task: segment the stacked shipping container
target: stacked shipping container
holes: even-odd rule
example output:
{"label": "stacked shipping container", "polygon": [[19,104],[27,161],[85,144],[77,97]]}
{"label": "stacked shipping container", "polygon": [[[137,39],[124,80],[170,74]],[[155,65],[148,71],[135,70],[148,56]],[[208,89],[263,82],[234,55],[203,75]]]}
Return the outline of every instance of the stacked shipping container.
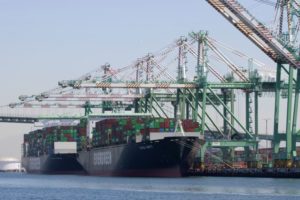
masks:
{"label": "stacked shipping container", "polygon": [[[113,144],[121,144],[133,142],[138,141],[144,141],[149,140],[149,136],[150,132],[175,132],[176,121],[175,119],[155,118],[146,118],[138,117],[130,118],[123,118],[107,119],[97,122],[94,130],[93,131],[93,138],[92,143],[93,147],[97,147],[102,146]],[[185,132],[199,132],[200,128],[199,123],[192,120],[182,120],[182,125]]]}
{"label": "stacked shipping container", "polygon": [[24,135],[24,156],[27,157],[31,156],[36,157],[38,156],[52,154],[54,146],[54,142],[77,142],[77,149],[80,150],[86,145],[86,122],[83,120],[81,120],[80,124],[76,126],[61,126],[47,127],[42,129],[36,130]]}
{"label": "stacked shipping container", "polygon": [[[147,141],[150,137],[150,132],[175,132],[176,123],[176,119],[156,118],[131,117],[129,118],[117,118],[107,119],[97,122],[93,133],[92,146],[95,147],[104,146],[114,144],[124,144],[139,141]],[[88,143],[86,135],[87,122],[83,118],[77,126],[60,126],[48,127],[34,131],[24,135],[24,156],[37,156],[53,154],[54,142],[77,142],[77,147],[78,151],[84,149]],[[185,132],[199,132],[200,130],[199,123],[192,120],[182,120],[182,125]]]}
{"label": "stacked shipping container", "polygon": [[107,119],[100,121],[96,123],[96,126],[93,132],[93,138],[92,143],[93,147],[106,146],[104,145],[113,144],[121,144],[130,142],[136,139],[136,135],[145,137],[148,133],[149,131],[145,125],[145,121],[141,118],[121,118],[119,119]]}

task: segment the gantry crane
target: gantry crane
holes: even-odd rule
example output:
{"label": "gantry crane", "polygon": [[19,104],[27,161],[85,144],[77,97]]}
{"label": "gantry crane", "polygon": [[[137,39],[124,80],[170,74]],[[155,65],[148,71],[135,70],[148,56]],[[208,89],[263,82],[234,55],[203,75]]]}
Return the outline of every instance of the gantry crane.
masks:
{"label": "gantry crane", "polygon": [[[122,101],[135,115],[150,115],[156,117],[191,119],[200,122],[201,126],[200,136],[204,136],[206,132],[214,136],[208,138],[201,152],[203,160],[206,148],[212,147],[216,148],[233,149],[237,147],[244,147],[252,150],[257,148],[258,122],[258,101],[254,101],[255,113],[251,113],[251,104],[250,93],[254,92],[257,99],[260,92],[269,91],[275,91],[275,83],[269,82],[265,83],[260,81],[260,76],[252,71],[246,73],[226,56],[217,46],[216,41],[209,37],[207,31],[192,32],[188,37],[181,37],[158,53],[150,54],[138,59],[132,64],[122,68],[114,69],[107,64],[101,67],[101,75],[88,74],[78,79],[59,81],[59,88],[31,96],[20,95],[21,103],[11,104],[11,107],[26,106],[45,108],[58,107],[65,108],[69,106],[85,108],[85,114],[89,117],[97,118],[91,114],[92,107],[103,108],[108,105],[118,107],[112,103]],[[247,93],[246,123],[242,122],[234,111],[235,93],[236,89]],[[225,67],[230,71],[230,76],[221,75],[212,63],[207,61],[209,56],[214,56]],[[190,66],[187,62],[194,58],[194,69],[192,78],[187,75]],[[222,125],[218,124],[215,119],[215,114],[222,119]],[[254,115],[255,130],[252,129],[252,115]],[[213,75],[214,81],[209,80],[209,75]],[[103,116],[110,114],[106,111]]]}
{"label": "gantry crane", "polygon": [[[296,130],[298,117],[298,109],[300,85],[300,66],[299,49],[296,45],[297,39],[297,33],[299,29],[300,3],[296,0],[278,0],[275,6],[279,13],[279,19],[278,32],[274,34],[269,30],[243,7],[237,0],[205,0],[211,5],[256,45],[272,59],[277,63],[277,68],[275,98],[274,125],[273,154],[274,154],[273,158],[275,166],[291,166],[293,158],[297,156],[296,150],[297,134]],[[287,113],[286,118],[286,134],[279,133],[278,129],[279,125],[280,101],[280,93],[282,89],[281,74],[282,68],[286,71],[288,75]],[[284,157],[278,157],[279,153],[279,144],[283,139],[286,143],[286,153]],[[287,31],[283,32],[284,13],[286,12],[287,16]],[[294,78],[294,70],[297,70],[296,81]],[[294,103],[292,103],[293,94],[295,92]],[[261,1],[265,3],[272,4],[270,1]],[[285,64],[289,66],[288,70],[285,68]]]}

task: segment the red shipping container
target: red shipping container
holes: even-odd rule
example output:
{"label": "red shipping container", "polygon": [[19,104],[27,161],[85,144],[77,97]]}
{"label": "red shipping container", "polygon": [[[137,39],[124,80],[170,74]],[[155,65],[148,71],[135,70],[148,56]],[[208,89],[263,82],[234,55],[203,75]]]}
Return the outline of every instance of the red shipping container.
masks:
{"label": "red shipping container", "polygon": [[194,128],[198,128],[199,126],[198,122],[193,122],[193,126]]}
{"label": "red shipping container", "polygon": [[171,121],[167,120],[165,122],[164,128],[170,128],[170,122]]}
{"label": "red shipping container", "polygon": [[158,128],[150,128],[149,131],[152,132],[160,132]]}
{"label": "red shipping container", "polygon": [[159,127],[162,128],[164,128],[165,125],[164,122],[161,122]]}

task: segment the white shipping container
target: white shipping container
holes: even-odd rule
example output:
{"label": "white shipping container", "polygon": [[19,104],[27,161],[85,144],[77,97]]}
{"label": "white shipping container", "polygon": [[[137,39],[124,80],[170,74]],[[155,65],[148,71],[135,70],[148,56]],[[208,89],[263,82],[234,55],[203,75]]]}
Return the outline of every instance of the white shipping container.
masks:
{"label": "white shipping container", "polygon": [[57,154],[73,154],[77,153],[77,142],[55,142],[54,145],[54,153]]}
{"label": "white shipping container", "polygon": [[136,135],[136,143],[138,143],[142,142],[142,137],[144,136],[140,135]]}
{"label": "white shipping container", "polygon": [[204,137],[198,132],[185,132],[184,135],[182,133],[178,132],[150,132],[150,138],[151,142],[153,140],[161,140],[165,138],[172,137],[198,137],[200,139],[204,139]]}

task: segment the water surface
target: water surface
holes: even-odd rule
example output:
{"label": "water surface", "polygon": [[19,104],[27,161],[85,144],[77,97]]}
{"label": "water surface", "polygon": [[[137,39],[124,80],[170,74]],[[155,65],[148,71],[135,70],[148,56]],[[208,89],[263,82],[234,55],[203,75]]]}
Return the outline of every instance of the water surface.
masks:
{"label": "water surface", "polygon": [[69,199],[73,200],[92,199],[105,199],[113,200],[117,199],[132,200],[164,199],[167,200],[195,199],[212,200],[218,199],[223,200],[235,200],[239,199],[248,200],[259,200],[263,199],[288,200],[300,200],[300,179],[282,179],[260,178],[244,178],[200,177],[174,178],[125,178],[103,177],[80,176],[66,175],[38,175],[6,173],[0,173],[0,200],[35,200],[39,199],[50,200],[64,200]]}

